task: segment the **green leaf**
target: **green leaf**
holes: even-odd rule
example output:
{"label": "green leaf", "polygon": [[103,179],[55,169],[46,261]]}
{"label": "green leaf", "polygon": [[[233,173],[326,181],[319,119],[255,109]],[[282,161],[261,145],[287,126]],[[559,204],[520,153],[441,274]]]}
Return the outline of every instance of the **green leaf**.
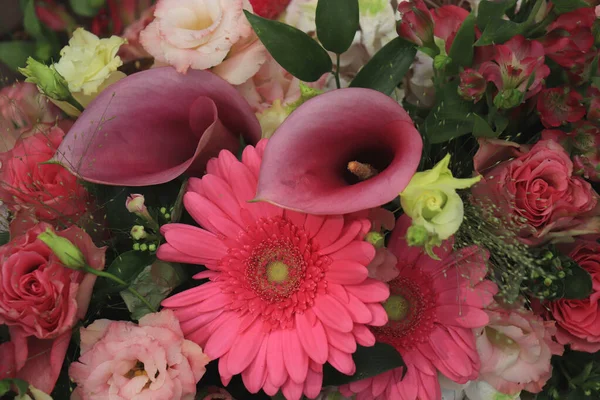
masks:
{"label": "green leaf", "polygon": [[[159,261],[155,261],[152,265],[146,266],[132,282],[131,287],[137,290],[151,305],[157,309],[162,301],[166,298],[173,289],[183,282],[184,274],[180,265]],[[128,291],[121,291],[120,294],[131,313],[131,318],[137,320],[152,311],[137,297],[133,295]]]}
{"label": "green leaf", "polygon": [[582,0],[552,0],[553,6],[554,4],[553,11],[557,14],[562,14],[570,12],[576,10],[580,8],[591,7],[586,1]]}
{"label": "green leaf", "polygon": [[332,367],[328,364],[325,365],[323,371],[323,386],[337,386],[375,376],[385,372],[405,365],[401,356],[395,348],[388,344],[377,342],[373,347],[367,347],[357,346],[357,351],[352,355],[356,366],[356,371],[354,375],[350,376],[343,374]]}
{"label": "green leaf", "polygon": [[356,33],[359,28],[359,5],[358,0],[319,0],[317,5],[316,14],[316,31],[317,37],[324,48],[335,53],[340,54],[348,50],[352,43]]}
{"label": "green leaf", "polygon": [[474,51],[473,45],[475,40],[475,15],[472,13],[465,18],[454,39],[448,55],[451,58],[452,62],[448,68],[448,73],[457,72],[459,67],[467,67],[471,65]]}
{"label": "green leaf", "polygon": [[0,396],[2,396],[9,392],[11,388],[11,380],[9,379],[2,379],[4,380],[0,380]]}
{"label": "green leaf", "polygon": [[[502,16],[510,2],[502,2],[492,6],[486,6],[490,11],[487,15],[484,26],[482,35],[475,44],[475,46],[483,46],[493,44],[503,43],[515,36],[520,34],[524,34],[528,28],[535,24],[535,18],[540,8],[545,0],[537,0],[527,19],[523,22],[519,23],[503,19]],[[505,7],[499,17],[497,11]],[[480,23],[478,15],[478,25]],[[490,12],[494,9],[494,13]],[[489,4],[487,1],[485,4]],[[480,4],[480,8],[483,3]]]}
{"label": "green leaf", "polygon": [[592,85],[597,88],[600,89],[600,77],[595,77],[591,78]]}
{"label": "green leaf", "polygon": [[43,38],[44,34],[43,26],[37,16],[35,10],[34,0],[29,0],[24,3],[23,14],[24,12],[24,28],[27,33],[33,37],[37,39]]}
{"label": "green leaf", "polygon": [[448,84],[437,93],[437,100],[436,104],[429,113],[424,123],[426,135],[431,143],[441,143],[463,135],[473,131],[473,120],[472,116],[473,110],[473,103],[467,101],[461,98],[458,93],[458,82],[455,81]]}
{"label": "green leaf", "polygon": [[19,396],[23,396],[28,393],[29,386],[28,382],[24,381],[25,380],[14,378],[16,379],[12,379],[12,383],[16,386]]}
{"label": "green leaf", "polygon": [[[105,271],[112,274],[129,284],[137,277],[144,268],[152,264],[156,259],[156,255],[147,251],[144,252],[133,250],[120,254]],[[107,278],[98,278],[98,292],[110,292],[123,289],[123,286]]]}
{"label": "green leaf", "polygon": [[85,17],[95,17],[98,13],[104,6],[107,0],[69,0],[69,3],[74,12],[78,15]]}
{"label": "green leaf", "polygon": [[502,19],[505,14],[507,10],[516,4],[516,0],[506,0],[500,1],[488,0],[484,0],[479,3],[477,13],[477,25],[480,30],[483,31],[489,23],[490,21],[495,20]]}
{"label": "green leaf", "polygon": [[498,137],[494,131],[490,126],[487,121],[480,116],[476,114],[472,114],[471,118],[472,117],[474,121],[473,128],[473,135],[477,137],[482,137],[493,138]]}
{"label": "green leaf", "polygon": [[266,19],[255,15],[245,10],[245,15],[252,26],[256,34],[272,56],[281,66],[291,74],[301,80],[307,82],[313,82],[318,80],[324,74],[332,71],[332,62],[329,55],[318,43],[305,33],[295,28],[280,22]]}
{"label": "green leaf", "polygon": [[400,83],[414,60],[416,53],[416,49],[413,44],[399,37],[397,37],[387,44],[373,56],[369,62],[360,70],[349,86],[375,89],[390,96],[393,91]]}
{"label": "green leaf", "polygon": [[6,231],[7,232],[0,232],[0,246],[1,246],[9,242],[10,240],[10,232]]}
{"label": "green leaf", "polygon": [[27,57],[34,55],[36,48],[35,42],[23,41],[12,41],[10,42],[0,42],[0,62],[4,63],[12,69],[15,70],[20,67],[24,67],[26,64]]}
{"label": "green leaf", "polygon": [[587,271],[576,264],[572,263],[568,274],[565,278],[564,287],[564,294],[563,298],[568,299],[575,299],[579,300],[588,298],[592,292],[593,286],[591,275]]}

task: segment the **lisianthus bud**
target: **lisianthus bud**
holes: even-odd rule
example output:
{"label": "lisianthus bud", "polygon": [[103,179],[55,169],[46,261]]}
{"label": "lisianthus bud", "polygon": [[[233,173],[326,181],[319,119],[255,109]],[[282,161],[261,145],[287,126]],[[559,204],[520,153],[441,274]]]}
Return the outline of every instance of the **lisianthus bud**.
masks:
{"label": "lisianthus bud", "polygon": [[401,37],[420,46],[432,46],[434,42],[433,31],[434,23],[433,18],[423,0],[410,0],[402,2],[398,5],[398,12],[400,15],[400,19],[397,24],[397,34]]}
{"label": "lisianthus bud", "polygon": [[145,230],[144,226],[138,225],[134,225],[136,226],[133,226],[130,233],[131,237],[135,240],[140,240],[145,238],[149,236]]}
{"label": "lisianthus bud", "polygon": [[443,69],[449,64],[453,61],[452,60],[448,55],[440,54],[434,57],[434,62],[433,64],[435,69],[439,70]]}
{"label": "lisianthus bud", "polygon": [[65,79],[55,70],[54,66],[48,66],[37,61],[33,58],[29,57],[25,68],[19,68],[19,72],[26,77],[25,81],[30,82],[37,85],[40,90],[46,95],[51,98],[57,100],[65,101],[71,99],[71,94],[67,86]]}
{"label": "lisianthus bud", "polygon": [[367,233],[364,240],[371,244],[376,248],[381,248],[385,246],[385,237],[381,233],[373,231]]}
{"label": "lisianthus bud", "polygon": [[126,201],[126,207],[129,212],[139,214],[148,212],[145,204],[145,197],[140,194],[131,194]]}
{"label": "lisianthus bud", "polygon": [[[455,190],[468,188],[480,180],[480,176],[467,179],[460,179],[454,178],[449,168],[450,154],[437,164],[430,170],[416,173],[400,196],[403,210],[412,220],[414,226],[422,226],[429,234],[429,238],[444,240],[448,238],[456,232],[463,220],[464,211],[462,200]],[[418,231],[413,231],[416,241]]]}
{"label": "lisianthus bud", "polygon": [[406,241],[409,246],[424,246],[427,242],[429,235],[429,233],[425,227],[416,225],[412,225],[407,229]]}
{"label": "lisianthus bud", "polygon": [[460,83],[458,89],[458,94],[466,100],[477,102],[481,99],[486,90],[486,82],[484,77],[477,71],[470,68],[468,68],[460,73]]}
{"label": "lisianthus bud", "polygon": [[499,92],[496,96],[493,101],[494,105],[498,108],[503,109],[508,109],[516,107],[522,103],[524,98],[524,93],[517,89],[510,89]]}
{"label": "lisianthus bud", "polygon": [[85,258],[82,252],[69,240],[56,234],[52,229],[48,228],[46,231],[38,235],[38,238],[48,246],[59,259],[64,266],[76,270],[85,268],[86,263]]}

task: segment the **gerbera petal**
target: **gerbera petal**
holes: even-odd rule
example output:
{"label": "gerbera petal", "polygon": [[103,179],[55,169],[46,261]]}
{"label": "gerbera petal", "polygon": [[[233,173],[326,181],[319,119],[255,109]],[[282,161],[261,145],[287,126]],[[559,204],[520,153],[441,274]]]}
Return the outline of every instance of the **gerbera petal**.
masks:
{"label": "gerbera petal", "polygon": [[325,327],[325,331],[329,340],[330,345],[344,352],[352,354],[357,350],[356,341],[352,333],[341,332],[337,330]]}
{"label": "gerbera petal", "polygon": [[283,341],[283,331],[276,330],[271,332],[268,338],[267,355],[267,368],[269,377],[268,378],[274,386],[279,387],[289,378],[284,364],[282,343]]}
{"label": "gerbera petal", "polygon": [[281,389],[283,394],[287,400],[299,400],[302,396],[304,384],[302,383],[295,383],[292,379],[288,379],[288,381],[283,385]]}
{"label": "gerbera petal", "polygon": [[221,357],[218,361],[218,369],[223,385],[226,386],[228,385],[233,376],[227,369],[227,365],[228,355],[227,353]]}
{"label": "gerbera petal", "polygon": [[298,212],[297,211],[289,210],[285,209],[284,212],[285,218],[293,223],[297,226],[304,226],[305,221],[307,216],[307,214]]}
{"label": "gerbera petal", "polygon": [[353,322],[346,308],[341,303],[331,296],[327,295],[316,296],[314,302],[313,311],[324,324],[332,328],[345,332],[350,332],[353,327]]}
{"label": "gerbera petal", "polygon": [[283,357],[285,365],[291,380],[298,383],[303,383],[307,376],[309,359],[307,354],[302,346],[298,337],[298,333],[295,329],[283,330],[283,339],[282,343]]}
{"label": "gerbera petal", "polygon": [[242,372],[242,379],[246,388],[247,388],[250,393],[257,393],[265,383],[267,370],[266,366],[267,358],[267,349],[268,341],[266,335],[262,340],[257,354],[250,366]]}
{"label": "gerbera petal", "polygon": [[372,332],[366,326],[356,324],[352,332],[358,344],[365,347],[369,347],[375,345],[376,339]]}
{"label": "gerbera petal", "polygon": [[345,225],[341,235],[335,242],[319,251],[320,254],[325,255],[339,251],[353,241],[357,236],[361,230],[362,224],[358,221],[348,221]]}
{"label": "gerbera petal", "polygon": [[240,319],[232,317],[215,330],[208,340],[204,348],[205,353],[212,359],[216,359],[228,352],[239,334]]}
{"label": "gerbera petal", "polygon": [[367,324],[371,322],[373,318],[373,316],[369,308],[361,301],[352,294],[348,294],[348,304],[347,308],[354,322],[361,324]]}
{"label": "gerbera petal", "polygon": [[347,304],[349,301],[348,294],[344,287],[340,285],[333,283],[329,283],[328,286],[328,290],[331,295],[332,295],[339,301],[343,304]]}
{"label": "gerbera petal", "polygon": [[385,390],[387,386],[390,382],[390,380],[394,375],[390,372],[384,372],[384,373],[374,376],[371,388],[371,392],[372,396],[376,397],[382,394]]}
{"label": "gerbera petal", "polygon": [[371,278],[367,278],[364,282],[359,285],[350,285],[345,287],[347,291],[352,294],[365,303],[378,302],[382,302],[388,299],[390,293],[388,285],[384,283]]}
{"label": "gerbera petal", "polygon": [[235,375],[240,373],[247,368],[257,355],[265,335],[262,322],[256,321],[246,331],[239,333],[229,352],[228,365],[228,370]]}
{"label": "gerbera petal", "polygon": [[254,176],[258,179],[259,172],[261,163],[261,158],[255,148],[251,146],[246,146],[242,153],[242,162],[247,166]]}
{"label": "gerbera petal", "polygon": [[184,194],[183,200],[185,208],[196,222],[201,226],[215,234],[222,233],[214,224],[210,222],[210,217],[217,216],[223,218],[230,218],[219,208],[211,201],[205,197],[193,191],[189,191]]}
{"label": "gerbera petal", "polygon": [[370,320],[369,325],[376,326],[384,326],[388,321],[388,316],[384,308],[380,304],[376,303],[368,303],[366,305],[371,313],[372,317],[371,322]]}
{"label": "gerbera petal", "polygon": [[305,221],[304,225],[304,229],[307,233],[310,238],[314,238],[325,221],[326,217],[325,216],[321,216],[308,214]]}
{"label": "gerbera petal", "polygon": [[439,322],[446,325],[455,326],[460,326],[466,328],[476,328],[484,326],[489,322],[489,317],[482,309],[464,305],[443,305],[436,308],[436,314]]}
{"label": "gerbera petal", "polygon": [[241,224],[241,218],[239,212],[239,206],[230,186],[222,179],[214,175],[207,174],[202,179],[204,184],[205,196],[222,210],[236,223]]}
{"label": "gerbera petal", "polygon": [[213,234],[200,228],[182,224],[169,224],[172,225],[177,225],[177,227],[164,231],[164,236],[168,243],[176,249],[186,254],[203,259],[209,262],[221,259],[227,254],[227,248],[222,241]]}
{"label": "gerbera petal", "polygon": [[263,390],[267,395],[272,397],[276,395],[278,392],[280,387],[274,385],[267,379],[264,384],[263,386]]}
{"label": "gerbera petal", "polygon": [[215,295],[221,292],[221,288],[219,284],[211,282],[208,282],[167,298],[160,303],[164,307],[176,308],[198,303]]}
{"label": "gerbera petal", "polygon": [[332,262],[329,266],[329,268],[326,273],[326,279],[335,283],[346,285],[357,284],[361,283],[367,278],[368,272],[367,268],[363,265],[357,262],[349,260],[338,260]]}
{"label": "gerbera petal", "polygon": [[322,388],[323,374],[316,372],[309,368],[306,380],[304,384],[304,394],[309,398],[316,398],[319,394]]}
{"label": "gerbera petal", "polygon": [[314,236],[314,241],[319,244],[321,248],[325,248],[334,242],[340,235],[342,231],[344,224],[344,217],[340,215],[334,216],[328,216],[325,220],[319,231],[315,237]]}
{"label": "gerbera petal", "polygon": [[437,357],[431,360],[432,362],[440,372],[452,380],[456,381],[462,378],[470,377],[473,371],[473,367],[469,358],[456,344],[453,338],[447,332],[442,329],[435,329],[431,334],[429,342],[436,353]]}
{"label": "gerbera petal", "polygon": [[191,256],[180,251],[176,249],[168,243],[165,243],[160,246],[157,252],[157,257],[162,260],[172,262],[177,262],[187,264],[203,264],[206,260],[202,257]]}
{"label": "gerbera petal", "polygon": [[329,353],[328,362],[335,368],[339,371],[347,375],[353,375],[356,371],[356,367],[351,355],[335,348],[336,347],[329,347]]}
{"label": "gerbera petal", "polygon": [[299,339],[309,357],[316,362],[323,364],[326,362],[328,353],[327,354],[328,343],[326,334],[322,324],[318,319],[313,327],[305,313],[297,313],[295,316],[295,320]]}
{"label": "gerbera petal", "polygon": [[342,249],[332,253],[328,256],[333,260],[354,260],[364,265],[368,265],[374,258],[376,253],[374,246],[369,243],[365,241],[353,241],[343,248]]}

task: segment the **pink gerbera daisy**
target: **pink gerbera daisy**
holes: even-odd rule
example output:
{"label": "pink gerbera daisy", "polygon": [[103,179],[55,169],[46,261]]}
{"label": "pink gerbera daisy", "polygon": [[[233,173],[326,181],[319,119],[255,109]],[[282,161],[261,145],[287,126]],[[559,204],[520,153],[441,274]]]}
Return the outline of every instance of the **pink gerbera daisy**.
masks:
{"label": "pink gerbera daisy", "polygon": [[246,146],[240,163],[229,151],[223,151],[207,164],[207,174],[200,179],[192,178],[184,198],[184,206],[202,228],[180,224],[169,224],[161,228],[167,242],[159,248],[158,257],[163,260],[206,265],[208,270],[195,275],[196,279],[210,278],[209,282],[166,299],[162,305],[173,310],[180,321],[185,337],[201,345],[211,359],[219,359],[219,372],[226,385],[233,375],[241,373],[244,383],[250,392],[256,393],[262,388],[268,395],[275,395],[280,389],[288,400],[298,399],[304,394],[312,399],[318,395],[322,385],[322,366],[326,361],[343,373],[350,375],[356,371],[352,357],[357,345],[373,346],[375,337],[365,325],[381,326],[387,324],[387,315],[381,304],[390,294],[386,284],[367,277],[367,266],[376,254],[373,246],[362,239],[371,226],[367,218],[337,216],[315,216],[287,210],[265,203],[248,203],[255,195],[260,164],[266,141],[261,141],[256,147]]}
{"label": "pink gerbera daisy", "polygon": [[416,247],[408,247],[404,236],[411,222],[409,217],[403,216],[398,220],[388,247],[397,257],[399,275],[389,282],[391,295],[384,305],[389,317],[389,323],[382,327],[372,328],[377,340],[394,346],[402,356],[406,365],[406,370],[402,367],[342,387],[341,392],[345,395],[357,394],[357,400],[441,400],[441,391],[438,379],[438,371],[455,382],[464,383],[477,378],[480,364],[472,329],[485,326],[489,319],[483,308],[492,302],[498,287],[492,282],[485,279],[487,253],[474,246],[453,252],[451,241],[446,241],[436,252],[440,259],[435,261]]}

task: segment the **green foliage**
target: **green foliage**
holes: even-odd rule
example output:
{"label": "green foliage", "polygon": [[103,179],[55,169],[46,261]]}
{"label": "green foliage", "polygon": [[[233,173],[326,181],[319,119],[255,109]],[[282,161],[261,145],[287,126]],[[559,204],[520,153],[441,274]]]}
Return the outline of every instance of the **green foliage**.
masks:
{"label": "green foliage", "polygon": [[454,73],[458,72],[459,67],[466,67],[471,66],[474,50],[473,46],[475,39],[475,25],[476,19],[474,13],[471,13],[463,22],[454,39],[448,55],[451,59],[451,64],[447,67],[447,71]]}
{"label": "green foliage", "polygon": [[592,353],[573,351],[567,348],[562,356],[553,356],[552,361],[553,367],[552,376],[545,385],[542,392],[535,395],[535,400],[591,400],[600,398],[600,352]]}
{"label": "green foliage", "polygon": [[570,12],[580,8],[589,7],[591,6],[584,0],[552,0],[554,7],[553,11],[557,14],[562,14]]}
{"label": "green foliage", "polygon": [[303,81],[310,82],[316,81],[324,74],[332,70],[332,62],[329,55],[318,43],[305,33],[295,28],[283,23],[262,18],[247,11],[244,11],[247,18],[259,38],[269,52],[278,63],[292,75]]}
{"label": "green foliage", "polygon": [[16,70],[20,67],[24,67],[29,56],[35,53],[36,46],[35,42],[29,41],[25,41],[15,40],[17,41],[0,42],[0,61],[7,65],[10,69]]}
{"label": "green foliage", "polygon": [[516,35],[525,34],[527,30],[535,24],[535,18],[540,8],[545,0],[537,0],[527,18],[524,22],[519,23],[509,20],[503,19],[503,16],[512,5],[514,5],[513,1],[505,1],[494,3],[487,1],[483,1],[479,6],[479,14],[477,18],[477,25],[483,31],[481,36],[474,45],[479,46],[484,46],[493,44],[504,43]]}
{"label": "green foliage", "polygon": [[359,28],[359,5],[358,0],[319,0],[317,5],[316,14],[316,31],[318,39],[324,48],[335,53],[340,54],[348,50],[352,43],[356,33]]}
{"label": "green foliage", "polygon": [[39,20],[35,11],[35,4],[34,0],[24,0],[22,3],[24,19],[23,21],[25,32],[35,39],[35,48],[33,52],[29,53],[30,56],[34,56],[37,59],[44,62],[48,62],[54,57],[58,55],[60,48],[60,43],[56,33],[48,28]]}
{"label": "green foliage", "polygon": [[[115,259],[105,271],[119,278],[130,285],[134,280],[145,268],[153,263],[156,259],[156,255],[147,251],[136,251],[132,250],[121,254]],[[112,292],[123,290],[123,286],[109,279],[103,278],[98,278],[94,290],[94,296],[100,298]]]}
{"label": "green foliage", "polygon": [[6,231],[7,232],[0,232],[0,246],[1,246],[9,242],[10,240],[10,232]]}
{"label": "green foliage", "polygon": [[332,367],[328,364],[325,365],[323,371],[323,386],[337,386],[375,376],[387,371],[400,367],[405,366],[403,359],[396,349],[390,345],[378,342],[372,347],[366,347],[358,346],[356,351],[353,355],[353,359],[356,365],[356,371],[354,375],[350,376],[343,374]]}
{"label": "green foliage", "polygon": [[349,87],[355,87],[370,88],[381,92],[390,95],[400,83],[409,69],[416,55],[416,47],[411,43],[399,37],[397,37],[387,44],[373,56],[369,62],[362,68],[351,83]]}
{"label": "green foliage", "polygon": [[25,381],[21,379],[16,379],[9,378],[0,380],[0,396],[6,395],[8,393],[14,388],[15,388],[19,396],[23,396],[28,393],[29,384]]}
{"label": "green foliage", "polygon": [[466,134],[473,132],[473,104],[461,98],[458,93],[458,82],[454,81],[443,87],[437,94],[437,99],[436,103],[428,115],[424,123],[425,133],[430,143],[441,143]]}
{"label": "green foliage", "polygon": [[574,262],[569,269],[565,278],[564,285],[564,293],[563,298],[568,299],[574,299],[579,300],[588,298],[593,290],[593,282],[590,274]]}
{"label": "green foliage", "polygon": [[69,4],[75,13],[83,17],[89,17],[91,18],[96,16],[100,10],[105,6],[106,0],[69,0]]}

